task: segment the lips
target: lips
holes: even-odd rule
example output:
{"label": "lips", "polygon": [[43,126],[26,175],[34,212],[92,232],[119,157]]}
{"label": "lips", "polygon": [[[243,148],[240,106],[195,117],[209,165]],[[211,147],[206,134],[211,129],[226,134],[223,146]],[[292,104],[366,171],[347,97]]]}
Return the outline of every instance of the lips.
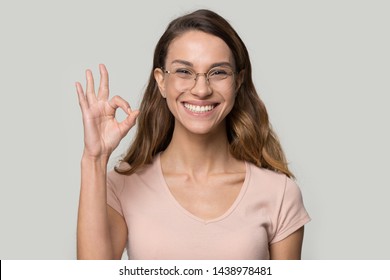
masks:
{"label": "lips", "polygon": [[218,104],[199,105],[193,104],[192,104],[184,102],[183,104],[185,108],[194,113],[205,113],[210,111],[214,109]]}

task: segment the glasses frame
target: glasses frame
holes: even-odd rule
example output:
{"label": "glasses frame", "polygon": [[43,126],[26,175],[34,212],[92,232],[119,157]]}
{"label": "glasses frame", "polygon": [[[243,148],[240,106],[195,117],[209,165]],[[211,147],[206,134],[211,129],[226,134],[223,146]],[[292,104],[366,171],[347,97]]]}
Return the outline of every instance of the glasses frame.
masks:
{"label": "glasses frame", "polygon": [[[199,76],[204,76],[206,80],[207,84],[211,86],[210,79],[210,75],[211,71],[215,68],[211,68],[208,72],[204,73],[202,73],[194,72],[191,79],[188,79],[179,77],[180,79],[185,80],[194,80],[194,83],[192,87],[194,87],[196,84],[197,80]],[[160,67],[160,68],[163,72],[167,74],[171,74],[175,75],[177,73],[177,69],[175,72],[168,70],[163,67]],[[228,73],[226,78],[221,79],[221,81],[226,79],[230,76],[234,76],[238,74],[237,73],[236,71],[230,71],[232,72]]]}

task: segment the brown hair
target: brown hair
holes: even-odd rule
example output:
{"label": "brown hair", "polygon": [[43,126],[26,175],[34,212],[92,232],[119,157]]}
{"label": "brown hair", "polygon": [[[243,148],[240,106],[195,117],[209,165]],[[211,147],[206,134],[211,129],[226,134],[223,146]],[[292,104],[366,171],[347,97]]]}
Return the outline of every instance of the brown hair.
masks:
{"label": "brown hair", "polygon": [[131,174],[146,164],[152,163],[154,156],[167,148],[171,140],[174,126],[174,118],[159,91],[154,75],[154,68],[164,67],[169,45],[173,39],[186,32],[192,30],[201,31],[221,38],[229,47],[233,55],[237,72],[241,72],[242,78],[242,83],[237,89],[237,95],[234,106],[226,118],[227,128],[227,135],[230,146],[230,151],[235,158],[250,162],[260,167],[283,173],[292,178],[293,174],[289,171],[283,151],[279,142],[270,125],[266,108],[257,93],[252,80],[252,71],[248,51],[239,36],[227,21],[216,13],[209,10],[199,10],[178,18],[171,22],[157,44],[154,53],[153,66],[140,108],[140,114],[137,120],[138,128],[133,142],[122,161],[130,164],[130,169],[126,170],[115,168],[118,173],[125,174]]}

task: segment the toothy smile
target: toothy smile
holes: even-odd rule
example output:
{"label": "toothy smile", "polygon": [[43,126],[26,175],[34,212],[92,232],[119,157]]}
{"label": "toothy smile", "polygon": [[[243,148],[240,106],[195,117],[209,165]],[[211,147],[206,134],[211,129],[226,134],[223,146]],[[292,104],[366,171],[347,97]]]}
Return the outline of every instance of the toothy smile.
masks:
{"label": "toothy smile", "polygon": [[207,112],[213,110],[216,105],[207,105],[205,106],[195,105],[187,103],[183,103],[185,108],[186,108],[192,112],[197,113],[202,113]]}

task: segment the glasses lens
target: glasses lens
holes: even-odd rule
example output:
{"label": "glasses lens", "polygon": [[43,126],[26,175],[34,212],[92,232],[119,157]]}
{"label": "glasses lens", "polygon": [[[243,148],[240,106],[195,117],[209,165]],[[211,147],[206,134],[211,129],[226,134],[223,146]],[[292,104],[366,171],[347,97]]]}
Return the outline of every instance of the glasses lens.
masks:
{"label": "glasses lens", "polygon": [[178,78],[187,80],[194,79],[196,75],[194,72],[189,69],[184,68],[180,68],[173,71],[173,72]]}
{"label": "glasses lens", "polygon": [[208,74],[208,79],[212,81],[220,81],[225,79],[229,77],[232,73],[232,71],[224,68],[217,68],[215,69],[211,69]]}
{"label": "glasses lens", "polygon": [[234,75],[233,71],[227,67],[218,67],[212,69],[206,74],[201,73],[197,73],[191,69],[187,68],[179,68],[175,69],[170,73],[174,74],[175,80],[179,86],[183,87],[190,88],[194,87],[200,76],[205,76],[206,81],[211,87],[220,88],[225,88],[233,86]]}

